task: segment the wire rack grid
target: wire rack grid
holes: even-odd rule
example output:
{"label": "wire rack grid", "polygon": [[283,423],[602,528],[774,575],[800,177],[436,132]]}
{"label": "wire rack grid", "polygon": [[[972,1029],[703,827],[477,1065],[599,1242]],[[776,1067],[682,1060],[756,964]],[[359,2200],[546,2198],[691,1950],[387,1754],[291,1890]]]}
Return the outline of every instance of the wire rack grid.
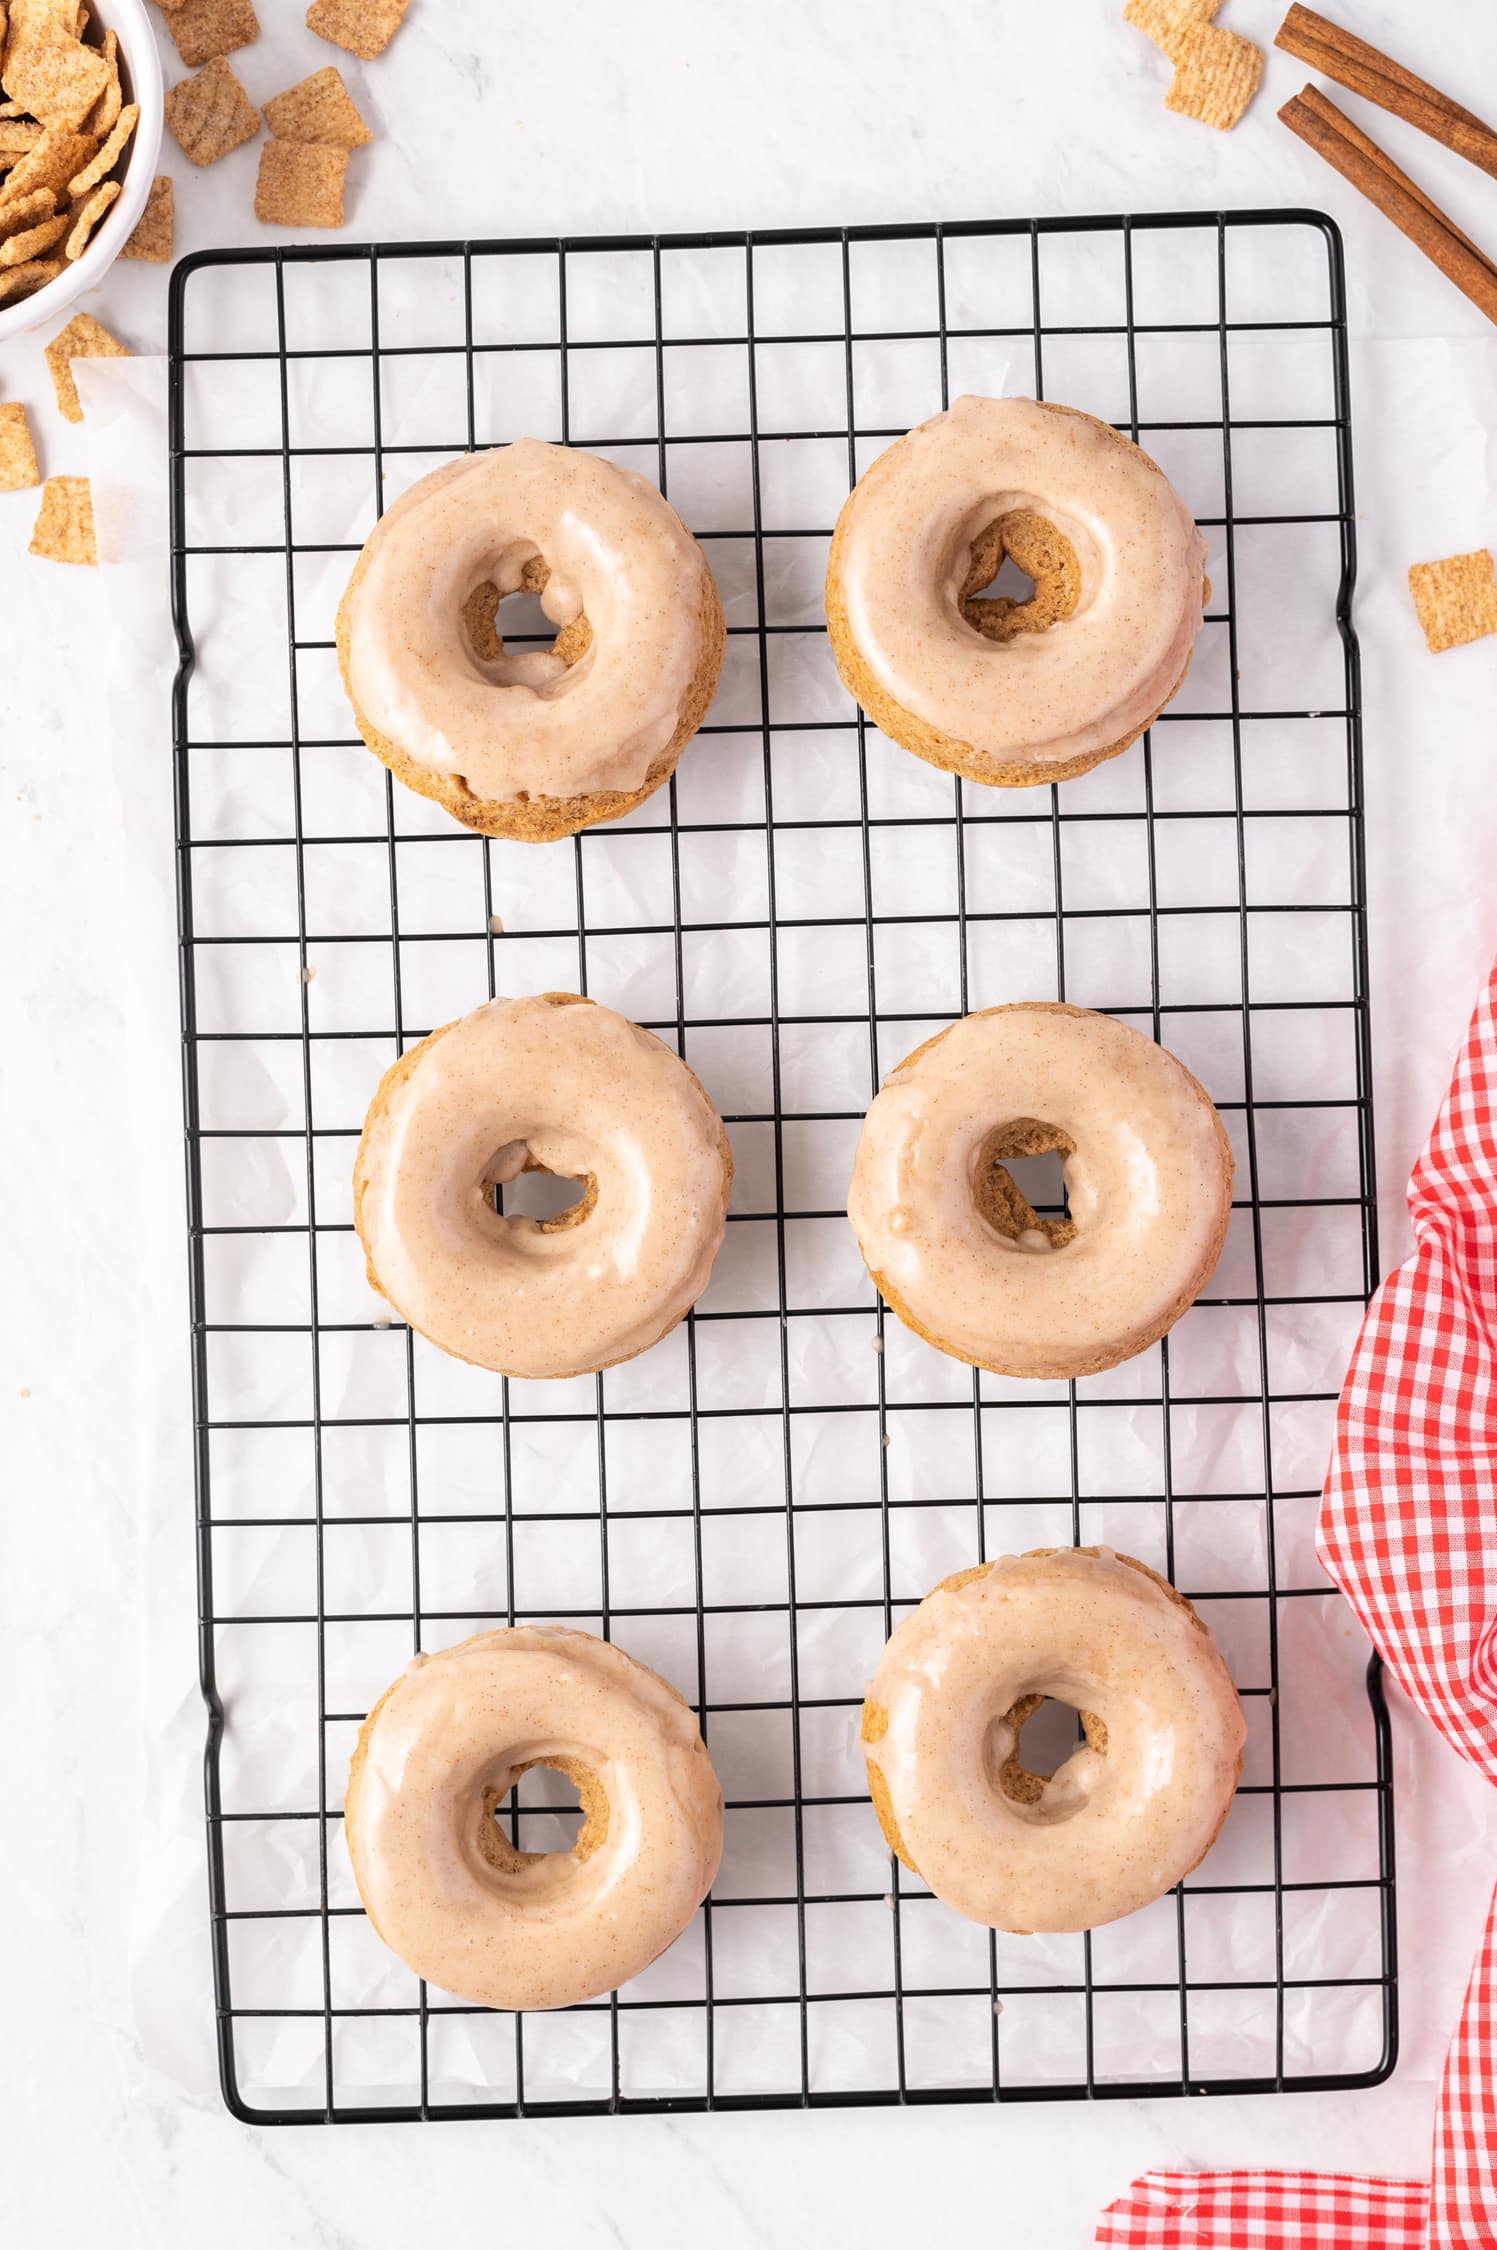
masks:
{"label": "wire rack grid", "polygon": [[[721,235],[212,252],[178,266],[171,294],[172,598],[181,654],[174,715],[209,1879],[221,2078],[231,2108],[261,2122],[1180,2093],[1372,2084],[1391,2070],[1396,2039],[1390,1758],[1377,1672],[1313,1555],[1313,1518],[1339,1367],[1375,1271],[1352,476],[1340,238],[1317,213],[1253,212]],[[395,785],[358,742],[337,685],[331,613],[361,541],[387,501],[443,458],[527,433],[590,447],[655,476],[708,549],[730,622],[723,688],[671,784],[616,827],[543,848],[484,841]],[[961,391],[1009,388],[1089,407],[1140,440],[1176,479],[1209,537],[1215,589],[1187,689],[1127,756],[1061,788],[986,792],[933,772],[880,738],[835,683],[819,608],[824,553],[841,496],[882,446]],[[1077,1938],[1015,1939],[962,1925],[887,1855],[867,1802],[854,1738],[860,1694],[892,1623],[946,1571],[1028,1545],[1102,1541],[1164,1569],[1215,1627],[1250,1719],[1244,1783],[1221,1840],[1186,1885],[1141,1916]],[[362,1713],[414,1649],[537,1616],[615,1635],[695,1702],[728,1799],[725,1859],[713,1896],[681,1943],[624,1992],[556,2016],[503,2018],[418,1985],[368,1932],[341,1842],[341,1785]],[[622,1370],[562,1385],[511,1383],[443,1359],[366,1289],[347,1180],[368,1094],[401,1048],[493,993],[565,987],[608,1001],[678,1046],[723,1108],[739,1167],[726,1247],[709,1293],[673,1338]],[[1073,1000],[1130,1018],[1183,1057],[1213,1092],[1237,1149],[1238,1201],[1219,1273],[1171,1337],[1121,1371],[1071,1384],[1013,1384],[946,1361],[884,1317],[840,1210],[853,1142],[880,1073],[957,1013],[1023,998]],[[531,1849],[564,1846],[574,1817],[531,1775],[507,1813]]]}

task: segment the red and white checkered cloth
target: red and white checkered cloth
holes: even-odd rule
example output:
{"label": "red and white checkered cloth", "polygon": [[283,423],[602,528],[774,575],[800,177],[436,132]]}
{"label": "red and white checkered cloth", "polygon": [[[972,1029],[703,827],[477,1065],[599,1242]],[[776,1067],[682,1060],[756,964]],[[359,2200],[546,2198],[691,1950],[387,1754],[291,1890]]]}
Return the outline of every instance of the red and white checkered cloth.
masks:
{"label": "red and white checkered cloth", "polygon": [[[1497,1783],[1497,970],[1495,966],[1456,1065],[1450,1089],[1409,1187],[1416,1253],[1382,1285],[1369,1308],[1341,1395],[1320,1524],[1319,1552],[1406,1692],[1463,1755]],[[1103,2215],[1096,2242],[1120,2250],[1490,2250],[1497,2244],[1497,1904],[1495,1897],[1442,2078],[1430,2183],[1295,2173],[1148,2173]]]}

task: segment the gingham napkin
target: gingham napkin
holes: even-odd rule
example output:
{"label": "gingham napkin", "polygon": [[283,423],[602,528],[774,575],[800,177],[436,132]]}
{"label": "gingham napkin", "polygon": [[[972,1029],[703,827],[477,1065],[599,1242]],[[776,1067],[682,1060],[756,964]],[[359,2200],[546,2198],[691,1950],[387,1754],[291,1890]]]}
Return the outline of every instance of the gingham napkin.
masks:
{"label": "gingham napkin", "polygon": [[[1428,1143],[1410,1180],[1409,1203],[1418,1247],[1372,1300],[1341,1394],[1319,1530],[1319,1552],[1402,1686],[1460,1753],[1497,1781],[1497,971],[1495,964]],[[1102,2216],[1097,2245],[1153,2250],[1492,2250],[1497,2243],[1497,1901],[1495,1896],[1441,2082],[1430,2183],[1296,2173],[1146,2174]]]}

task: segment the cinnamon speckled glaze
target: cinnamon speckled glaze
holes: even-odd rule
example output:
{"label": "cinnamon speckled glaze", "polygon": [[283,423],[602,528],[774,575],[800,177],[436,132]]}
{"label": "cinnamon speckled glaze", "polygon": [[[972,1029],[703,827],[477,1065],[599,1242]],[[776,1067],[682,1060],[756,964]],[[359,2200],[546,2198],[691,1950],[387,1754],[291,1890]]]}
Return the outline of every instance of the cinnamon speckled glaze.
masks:
{"label": "cinnamon speckled glaze", "polygon": [[[414,1328],[452,1355],[509,1375],[547,1378],[597,1371],[643,1351],[680,1320],[705,1286],[723,1237],[733,1163],[719,1115],[693,1072],[660,1039],[608,1009],[567,993],[491,1001],[418,1043],[387,1071],[370,1106],[354,1167],[354,1215],[372,1283]],[[493,1186],[536,1168],[583,1182],[582,1200],[547,1221],[495,1212]]]}
{"label": "cinnamon speckled glaze", "polygon": [[[960,1019],[889,1073],[866,1115],[852,1174],[848,1210],[862,1255],[881,1294],[903,1321],[939,1349],[990,1371],[1025,1377],[1077,1376],[1114,1365],[1156,1341],[1192,1302],[1216,1266],[1230,1218],[1234,1161],[1211,1099],[1182,1064],[1145,1035],[1106,1016],[1064,1005],[1035,1003],[993,1008]],[[1051,1150],[1063,1155],[1070,1218],[1043,1221],[1019,1193],[1002,1160]]]}
{"label": "cinnamon speckled glaze", "polygon": [[[1183,501],[1147,454],[1104,422],[1048,401],[965,397],[891,446],[863,474],[839,515],[829,558],[826,597],[829,632],[843,682],[886,735],[936,765],[988,784],[1019,786],[1067,779],[1126,749],[1176,692],[1187,671],[1206,596],[1205,543]],[[1023,606],[975,597],[1018,536],[1040,597]]]}
{"label": "cinnamon speckled glaze", "polygon": [[[1086,1930],[1138,1910],[1178,1883],[1204,1857],[1227,1814],[1240,1773],[1245,1726],[1236,1690],[1208,1629],[1182,1596],[1140,1562],[1099,1549],[1036,1551],[965,1571],[937,1587],[897,1628],[887,1644],[864,1706],[862,1737],[871,1793],[890,1847],[946,1904],[972,1921],[1015,1933]],[[1080,1711],[1087,1738],[1048,1779],[1024,1770],[1019,1747],[1023,1722],[1046,1696]]]}
{"label": "cinnamon speckled glaze", "polygon": [[[366,542],[339,609],[337,640],[344,683],[366,742],[406,785],[443,803],[455,818],[486,833],[544,841],[626,813],[666,779],[704,715],[716,686],[725,641],[720,601],[702,550],[656,487],[630,470],[574,449],[522,438],[503,448],[467,455],[432,472],[391,504]],[[496,627],[496,601],[519,590],[535,592],[559,633],[552,649],[506,649]],[[491,598],[476,631],[473,603],[485,590]]]}
{"label": "cinnamon speckled glaze", "polygon": [[[692,1711],[668,1683],[610,1643],[560,1625],[504,1627],[411,1662],[365,1720],[354,1755],[345,1804],[345,1834],[360,1894],[376,1932],[420,1977],[468,2002],[508,2009],[560,2008],[609,1992],[639,1973],[681,1934],[710,1888],[722,1851],[723,1797]],[[586,1820],[571,1851],[537,1854],[516,1848],[495,1815],[519,1774],[536,1764],[554,1766],[576,1784]]]}

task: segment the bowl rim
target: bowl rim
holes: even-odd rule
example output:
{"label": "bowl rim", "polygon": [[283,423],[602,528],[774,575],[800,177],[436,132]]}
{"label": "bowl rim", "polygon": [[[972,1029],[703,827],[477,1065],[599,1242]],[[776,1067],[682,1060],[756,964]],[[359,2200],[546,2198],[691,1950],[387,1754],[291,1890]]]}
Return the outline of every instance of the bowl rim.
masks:
{"label": "bowl rim", "polygon": [[68,270],[13,306],[0,308],[0,343],[41,326],[68,309],[78,298],[97,286],[134,230],[149,196],[161,143],[164,113],[164,86],[153,26],[144,0],[91,0],[91,12],[105,29],[115,29],[129,74],[131,97],[141,112],[128,152],[120,194],[80,258]]}

